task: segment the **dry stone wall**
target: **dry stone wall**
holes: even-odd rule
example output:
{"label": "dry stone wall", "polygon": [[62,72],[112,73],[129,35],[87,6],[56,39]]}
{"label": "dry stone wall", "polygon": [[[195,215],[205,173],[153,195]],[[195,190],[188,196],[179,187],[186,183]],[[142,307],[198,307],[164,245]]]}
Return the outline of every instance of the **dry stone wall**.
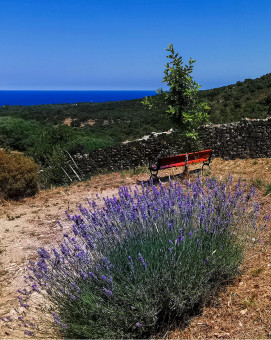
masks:
{"label": "dry stone wall", "polygon": [[205,126],[200,129],[200,134],[204,147],[214,149],[215,156],[221,157],[225,159],[250,158],[271,157],[271,117],[264,119],[256,119],[252,120],[248,119],[244,119],[237,123],[224,124],[209,126]]}
{"label": "dry stone wall", "polygon": [[214,149],[214,157],[221,157],[225,159],[248,158],[271,157],[271,116],[270,118],[259,120],[261,119],[254,120],[244,119],[239,122],[235,123],[215,125],[208,125],[204,126],[199,129],[200,142],[192,144],[189,142],[179,138],[176,133],[168,134],[152,135],[146,140],[137,141],[106,148],[101,150],[96,150],[88,154],[76,154],[75,159],[83,174],[87,174],[95,172],[102,169],[112,171],[135,168],[139,166],[147,165],[151,162],[155,162],[160,157],[170,156],[182,153],[196,151],[209,148]]}

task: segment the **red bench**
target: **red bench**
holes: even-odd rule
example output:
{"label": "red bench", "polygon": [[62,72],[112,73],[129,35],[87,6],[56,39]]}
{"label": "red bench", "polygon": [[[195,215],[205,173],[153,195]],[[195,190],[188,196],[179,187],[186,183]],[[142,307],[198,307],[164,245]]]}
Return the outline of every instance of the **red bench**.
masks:
{"label": "red bench", "polygon": [[206,166],[210,167],[210,165],[212,154],[212,149],[208,149],[210,150],[199,151],[199,152],[188,153],[170,157],[162,158],[158,159],[158,161],[156,165],[150,165],[149,168],[151,174],[150,179],[154,177],[158,178],[158,171],[175,167],[185,166],[184,172],[187,169],[189,164],[200,163],[198,162],[203,162],[202,169],[200,170],[203,170],[204,166]]}

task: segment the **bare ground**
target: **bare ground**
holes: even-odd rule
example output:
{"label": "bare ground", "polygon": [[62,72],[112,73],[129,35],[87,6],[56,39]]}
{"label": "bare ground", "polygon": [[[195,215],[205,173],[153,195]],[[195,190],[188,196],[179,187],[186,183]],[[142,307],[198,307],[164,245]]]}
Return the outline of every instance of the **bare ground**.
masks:
{"label": "bare ground", "polygon": [[[24,273],[28,260],[36,258],[36,250],[40,247],[54,247],[62,238],[63,233],[70,228],[65,216],[66,209],[69,213],[76,213],[78,204],[84,202],[86,197],[93,198],[98,193],[104,196],[110,196],[116,193],[119,187],[123,185],[133,185],[140,181],[146,181],[149,177],[148,172],[133,176],[131,172],[127,171],[122,173],[115,173],[97,176],[86,182],[79,183],[67,188],[59,188],[40,192],[34,197],[24,199],[18,202],[2,201],[0,207],[0,280],[1,284],[0,293],[0,316],[13,315],[17,303],[16,298],[18,289],[24,286]],[[255,247],[248,251],[245,263],[246,267],[244,274],[232,285],[219,295],[210,305],[205,307],[202,315],[192,319],[190,325],[182,330],[181,325],[173,331],[166,332],[165,338],[267,338],[271,337],[271,233],[269,228],[262,236],[263,241]],[[264,195],[264,184],[271,184],[271,159],[242,160],[226,161],[216,158],[212,163],[212,171],[209,175],[223,180],[229,172],[236,179],[241,177],[250,183],[254,183],[261,189],[260,196],[262,206],[266,209],[271,202],[271,195]],[[11,333],[11,337],[21,338],[26,337],[21,329],[13,333],[0,322],[0,337],[8,337],[5,332]],[[161,173],[162,176],[172,176],[181,169]],[[64,230],[58,225],[57,220],[62,222]]]}

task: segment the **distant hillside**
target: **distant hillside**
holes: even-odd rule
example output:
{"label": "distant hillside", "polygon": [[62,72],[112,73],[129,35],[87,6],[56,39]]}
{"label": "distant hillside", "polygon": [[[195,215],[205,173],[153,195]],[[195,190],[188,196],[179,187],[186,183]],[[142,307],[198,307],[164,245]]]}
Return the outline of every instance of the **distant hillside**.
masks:
{"label": "distant hillside", "polygon": [[238,121],[242,118],[248,117],[249,118],[264,118],[271,115],[271,72],[259,78],[253,79],[247,79],[242,82],[239,81],[235,84],[213,89],[200,91],[200,97],[202,101],[206,101],[211,109],[210,112],[210,120],[214,123],[222,123]]}
{"label": "distant hillside", "polygon": [[[66,124],[78,131],[81,135],[85,135],[100,139],[107,139],[111,144],[121,142],[127,139],[138,138],[153,131],[161,132],[169,129],[174,126],[170,120],[166,116],[161,114],[163,110],[151,110],[141,103],[142,99],[137,100],[126,100],[117,102],[95,103],[60,104],[44,105],[22,106],[10,106],[0,107],[0,123],[10,119],[22,119],[29,124],[29,122],[34,122],[42,127],[46,126],[53,126]],[[1,136],[1,123],[0,125],[0,138]]]}
{"label": "distant hillside", "polygon": [[[23,152],[33,157],[35,161],[43,171],[40,174],[39,185],[44,188],[53,185],[61,185],[69,183],[74,177],[74,173],[70,167],[70,157],[78,152],[83,153],[99,149],[125,141],[140,138],[153,132],[162,132],[178,126],[164,114],[167,107],[162,105],[159,109],[150,110],[138,100],[127,100],[117,102],[62,104],[24,106],[0,106],[0,147]],[[242,118],[264,118],[271,115],[271,73],[254,80],[248,79],[243,82],[237,82],[236,84],[199,92],[201,101],[206,101],[210,107],[210,122],[215,123],[221,123],[238,121]]]}
{"label": "distant hillside", "polygon": [[[37,153],[34,149],[39,145],[45,145],[49,140],[52,145],[64,145],[67,149],[67,143],[72,144],[70,151],[83,150],[89,151],[115,144],[128,140],[139,138],[154,131],[159,132],[166,131],[177,126],[164,114],[166,107],[161,107],[155,110],[150,110],[141,103],[142,99],[115,102],[42,105],[24,106],[8,106],[0,107],[0,147],[9,147],[14,150],[26,151],[37,159]],[[271,73],[256,79],[247,79],[243,82],[237,82],[236,84],[199,92],[201,101],[206,101],[210,107],[210,122],[215,123],[222,123],[238,121],[242,118],[264,118],[271,115]]]}

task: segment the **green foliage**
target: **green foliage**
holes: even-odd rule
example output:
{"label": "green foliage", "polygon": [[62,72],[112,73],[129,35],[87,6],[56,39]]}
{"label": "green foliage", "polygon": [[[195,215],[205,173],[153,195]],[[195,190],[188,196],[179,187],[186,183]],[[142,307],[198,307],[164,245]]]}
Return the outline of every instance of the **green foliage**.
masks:
{"label": "green foliage", "polygon": [[0,193],[1,198],[8,199],[17,199],[28,196],[35,195],[38,191],[38,167],[32,159],[21,154],[17,154],[9,153],[3,150],[0,150]]}
{"label": "green foliage", "polygon": [[[180,316],[184,317],[196,310],[196,306],[201,305],[203,301],[207,301],[213,290],[219,286],[223,281],[233,279],[236,274],[236,269],[242,261],[242,252],[240,246],[226,233],[222,236],[206,234],[204,230],[196,236],[191,236],[182,246],[174,248],[171,254],[169,250],[170,245],[169,239],[178,237],[178,233],[168,232],[162,235],[158,231],[147,235],[143,233],[128,241],[121,247],[117,247],[109,254],[108,259],[114,268],[111,279],[114,283],[114,296],[101,313],[100,301],[102,288],[82,282],[80,286],[82,293],[82,301],[74,301],[72,308],[65,310],[65,319],[70,320],[71,324],[65,335],[69,338],[138,338],[143,338],[161,330],[161,325],[165,326],[168,321]],[[138,253],[142,254],[143,258],[147,260],[147,270],[137,261]],[[141,333],[135,324],[135,320],[145,325]],[[127,259],[130,255],[134,259],[133,268],[129,267]],[[82,319],[82,309],[84,314],[84,320],[88,320],[87,325]],[[199,251],[199,239],[203,249]],[[204,263],[209,258],[208,264]]]}
{"label": "green foliage", "polygon": [[92,146],[86,144],[90,142],[85,138],[79,135],[76,130],[64,125],[55,127],[49,127],[43,130],[41,134],[35,138],[33,147],[28,150],[28,154],[32,155],[41,168],[41,174],[40,178],[42,187],[47,187],[53,185],[61,185],[70,183],[75,180],[80,180],[81,174],[77,165],[72,156],[73,155],[78,152],[82,153]]}
{"label": "green foliage", "polygon": [[80,177],[80,171],[72,157],[72,156],[78,152],[82,153],[110,145],[110,142],[102,139],[90,138],[82,134],[77,130],[64,125],[62,125],[55,127],[47,127],[41,131],[40,135],[36,136],[33,140],[33,146],[27,150],[28,154],[34,157],[35,161],[39,164],[42,170],[40,178],[42,187],[47,187],[53,185],[61,185],[70,183],[74,180],[78,180]]}
{"label": "green foliage", "polygon": [[190,137],[196,138],[197,134],[196,130],[199,126],[208,121],[208,115],[206,111],[208,107],[206,103],[200,103],[198,99],[198,93],[200,86],[193,79],[191,75],[195,61],[190,58],[188,65],[183,65],[182,57],[174,51],[173,44],[170,44],[166,50],[170,53],[167,57],[171,60],[165,65],[164,76],[162,82],[166,83],[170,90],[166,91],[162,89],[158,90],[159,96],[158,97],[146,97],[143,103],[147,105],[151,108],[161,105],[161,101],[165,103],[167,108],[166,112],[169,116],[171,118],[179,124],[181,132]]}
{"label": "green foliage", "polygon": [[101,138],[92,138],[89,136],[80,136],[79,140],[82,147],[81,150],[77,150],[81,152],[84,150],[87,152],[87,151],[91,151],[99,149],[102,149],[109,146],[113,144],[115,144],[113,138],[111,138],[108,136],[105,138],[99,137]]}
{"label": "green foliage", "polygon": [[71,169],[69,167],[69,159],[68,155],[64,150],[57,146],[52,148],[50,154],[46,154],[45,164],[41,166],[40,182],[42,187],[45,188],[50,187],[51,185],[55,186],[69,184],[75,179]]}
{"label": "green foliage", "polygon": [[[125,100],[127,101],[100,103],[78,103],[77,105],[71,104],[38,105],[34,106],[11,106],[8,111],[4,108],[0,106],[0,117],[9,115],[15,118],[21,118],[26,121],[33,120],[40,123],[40,127],[62,125],[66,118],[70,117],[73,120],[70,128],[81,138],[88,139],[90,146],[94,142],[98,148],[105,144],[110,145],[129,139],[129,140],[141,137],[146,134],[150,134],[152,131],[161,132],[175,127],[175,124],[162,114],[161,110],[155,110],[151,111],[146,107],[141,104],[141,100]],[[89,120],[94,121],[93,125],[88,124]],[[94,141],[99,140],[99,144]]]}
{"label": "green foliage", "polygon": [[207,102],[210,108],[210,121],[214,123],[227,123],[237,121],[243,118],[261,119],[271,115],[271,97],[270,93],[271,83],[271,72],[259,78],[253,79],[247,79],[242,82],[239,81],[235,84],[213,89],[201,91],[199,93],[201,99]]}
{"label": "green foliage", "polygon": [[42,125],[37,122],[30,120],[23,120],[25,119],[9,116],[0,117],[0,146],[5,147],[3,146],[7,146],[12,149],[20,151],[24,151],[31,145],[32,141],[32,137],[36,134],[42,129]]}
{"label": "green foliage", "polygon": [[55,149],[60,148],[64,149],[69,152],[74,153],[81,148],[78,148],[79,140],[75,130],[72,129],[67,126],[62,125],[62,126],[53,127],[49,126],[40,131],[40,134],[35,136],[33,143],[33,147],[29,148],[28,153],[33,156],[37,163],[45,166],[48,162],[49,157],[53,155]]}

